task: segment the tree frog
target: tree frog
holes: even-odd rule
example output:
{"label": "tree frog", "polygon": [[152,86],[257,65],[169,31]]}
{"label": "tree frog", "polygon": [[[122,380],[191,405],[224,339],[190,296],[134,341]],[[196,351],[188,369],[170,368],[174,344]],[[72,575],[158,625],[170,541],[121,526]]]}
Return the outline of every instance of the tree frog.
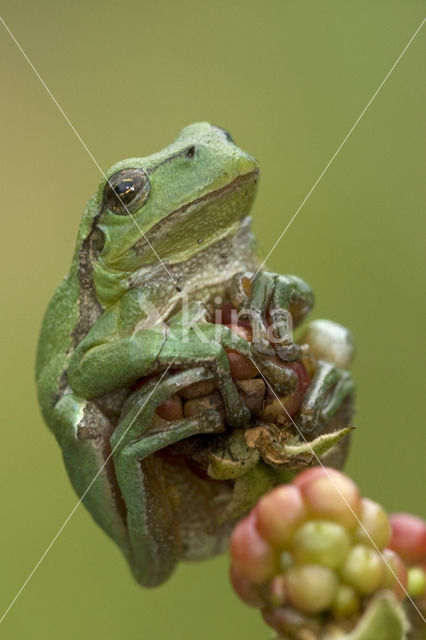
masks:
{"label": "tree frog", "polygon": [[[250,213],[260,171],[256,160],[237,146],[227,132],[206,122],[186,126],[172,144],[150,156],[127,159],[109,168],[83,214],[70,271],[53,296],[42,324],[36,367],[39,400],[44,418],[59,442],[71,483],[98,524],[122,549],[140,585],[155,586],[166,580],[180,559],[199,560],[223,549],[233,523],[220,521],[218,515],[231,494],[229,483],[201,478],[189,468],[160,454],[173,444],[195,435],[220,433],[224,427],[216,411],[209,410],[199,416],[174,421],[162,429],[151,429],[155,409],[174,393],[196,381],[214,379],[223,400],[228,428],[238,429],[247,425],[251,414],[240,399],[230,373],[225,347],[252,358],[280,392],[294,388],[294,372],[284,364],[301,358],[301,347],[285,339],[276,354],[284,366],[273,363],[264,315],[292,308],[301,320],[311,308],[314,299],[310,288],[300,278],[260,272],[252,282],[250,296],[244,290],[244,277],[257,269],[255,243],[250,228]],[[233,287],[235,300],[247,303],[254,337],[251,344],[225,326],[213,325],[208,307],[216,299],[229,300]],[[311,392],[310,407],[322,393],[316,386]],[[338,373],[347,392],[346,377]],[[181,313],[184,299],[189,313]]]}

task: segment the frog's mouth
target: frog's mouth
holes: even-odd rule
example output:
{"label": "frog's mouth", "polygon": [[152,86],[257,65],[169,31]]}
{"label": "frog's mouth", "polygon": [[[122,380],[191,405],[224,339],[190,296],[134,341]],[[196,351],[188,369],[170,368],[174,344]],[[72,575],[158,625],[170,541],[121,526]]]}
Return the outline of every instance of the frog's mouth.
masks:
{"label": "frog's mouth", "polygon": [[248,173],[240,175],[226,185],[191,201],[174,210],[166,217],[154,225],[145,236],[140,238],[133,246],[133,250],[138,259],[138,268],[151,264],[156,261],[156,255],[167,257],[166,262],[170,264],[180,263],[227,236],[235,234],[241,223],[247,216],[250,210],[256,193],[259,172],[257,168]]}

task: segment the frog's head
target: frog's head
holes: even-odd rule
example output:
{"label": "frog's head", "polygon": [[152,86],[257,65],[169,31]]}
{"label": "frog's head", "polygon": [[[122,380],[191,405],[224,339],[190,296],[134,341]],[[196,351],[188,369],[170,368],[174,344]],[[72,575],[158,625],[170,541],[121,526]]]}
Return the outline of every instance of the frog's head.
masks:
{"label": "frog's head", "polygon": [[118,298],[127,288],[130,277],[138,271],[149,269],[159,264],[159,257],[165,265],[179,265],[225,237],[236,233],[249,213],[255,193],[258,174],[258,164],[252,157],[235,145],[230,135],[222,129],[207,123],[197,123],[184,128],[176,140],[162,151],[146,157],[127,159],[116,164],[109,170],[90,206],[93,230],[96,226],[97,244],[101,251],[95,266],[95,281],[98,297],[106,303]]}

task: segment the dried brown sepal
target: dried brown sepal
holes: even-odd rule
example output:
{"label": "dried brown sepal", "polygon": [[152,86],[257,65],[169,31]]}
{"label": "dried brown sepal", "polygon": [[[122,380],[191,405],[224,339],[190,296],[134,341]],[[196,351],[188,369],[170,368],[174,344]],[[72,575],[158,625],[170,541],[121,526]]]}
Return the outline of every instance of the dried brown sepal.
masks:
{"label": "dried brown sepal", "polygon": [[244,435],[247,446],[251,449],[257,450],[264,461],[271,466],[277,466],[282,467],[285,463],[287,458],[284,446],[287,439],[288,435],[273,424],[261,424],[245,431]]}
{"label": "dried brown sepal", "polygon": [[289,438],[288,434],[282,431],[272,424],[262,424],[244,432],[246,442],[248,447],[258,450],[263,460],[272,467],[287,468],[298,470],[307,467],[326,451],[335,445],[352,431],[354,427],[347,427],[337,431],[321,435],[309,442],[293,437]]}

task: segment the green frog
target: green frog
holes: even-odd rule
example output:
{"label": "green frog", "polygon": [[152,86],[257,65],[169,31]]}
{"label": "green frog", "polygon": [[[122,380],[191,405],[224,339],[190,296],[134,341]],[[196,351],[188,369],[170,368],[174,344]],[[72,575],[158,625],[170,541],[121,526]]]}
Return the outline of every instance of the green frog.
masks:
{"label": "green frog", "polygon": [[[251,413],[240,398],[230,371],[226,348],[251,359],[279,394],[293,391],[298,379],[290,365],[302,357],[303,346],[293,343],[289,330],[288,313],[301,321],[313,305],[313,294],[303,279],[260,271],[253,280],[258,264],[254,238],[250,228],[250,212],[259,179],[259,168],[256,160],[237,146],[227,132],[206,122],[186,126],[174,142],[154,155],[121,161],[108,170],[83,214],[70,271],[53,296],[42,324],[36,367],[39,400],[45,420],[59,441],[71,483],[96,521],[122,549],[140,585],[154,586],[164,582],[180,559],[198,560],[223,550],[235,520],[219,517],[232,495],[232,482],[203,477],[177,456],[163,455],[175,444],[196,436],[210,438],[227,430],[243,429],[250,423]],[[155,411],[172,395],[199,380],[214,380],[223,404],[227,424],[214,409],[152,428]],[[300,418],[306,433],[319,424],[321,400],[327,396],[327,410],[338,407],[353,387],[343,368],[332,365],[330,371],[312,386]],[[236,308],[246,307],[244,312],[253,334],[251,342],[211,318],[220,301],[225,304],[232,300]],[[275,313],[280,319],[275,333],[280,339],[272,346],[268,326]]]}

